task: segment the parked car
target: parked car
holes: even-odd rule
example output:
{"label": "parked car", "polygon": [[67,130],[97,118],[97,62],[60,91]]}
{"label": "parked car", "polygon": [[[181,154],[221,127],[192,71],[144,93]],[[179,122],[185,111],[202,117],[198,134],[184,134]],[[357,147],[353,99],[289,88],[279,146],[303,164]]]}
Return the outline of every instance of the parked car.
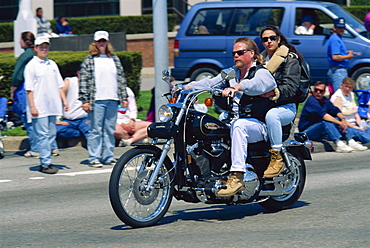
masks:
{"label": "parked car", "polygon": [[[231,54],[233,41],[238,37],[245,36],[252,38],[262,51],[263,48],[258,34],[265,25],[277,25],[287,38],[304,57],[310,66],[313,80],[327,81],[328,62],[327,57],[327,43],[333,23],[333,18],[344,17],[346,21],[346,28],[343,38],[348,50],[354,50],[356,55],[349,63],[349,75],[355,80],[357,89],[369,89],[370,67],[370,45],[369,34],[362,22],[336,4],[324,2],[298,1],[219,1],[215,2],[205,2],[194,5],[186,15],[177,34],[174,47],[175,57],[172,73],[176,80],[184,81],[187,77],[191,80],[198,80],[204,77],[212,77],[218,74],[221,69],[229,67],[234,63]],[[297,35],[294,31],[301,23],[301,18],[310,14],[316,27],[313,35]]]}

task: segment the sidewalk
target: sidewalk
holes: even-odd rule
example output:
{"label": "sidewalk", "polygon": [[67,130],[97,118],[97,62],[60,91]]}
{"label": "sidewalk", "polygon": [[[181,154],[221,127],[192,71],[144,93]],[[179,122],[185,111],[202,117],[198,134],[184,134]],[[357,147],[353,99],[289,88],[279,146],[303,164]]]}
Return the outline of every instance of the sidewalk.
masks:
{"label": "sidewalk", "polygon": [[[28,138],[27,136],[10,136],[3,139],[4,149],[7,151],[25,151],[29,149]],[[336,147],[334,143],[329,141],[327,142],[314,142],[315,147],[314,149],[314,153],[325,152],[334,152]],[[75,139],[70,141],[67,145],[72,145],[67,148],[76,147],[82,148],[85,144],[83,144],[82,139]],[[364,145],[370,148],[370,142],[369,144]]]}

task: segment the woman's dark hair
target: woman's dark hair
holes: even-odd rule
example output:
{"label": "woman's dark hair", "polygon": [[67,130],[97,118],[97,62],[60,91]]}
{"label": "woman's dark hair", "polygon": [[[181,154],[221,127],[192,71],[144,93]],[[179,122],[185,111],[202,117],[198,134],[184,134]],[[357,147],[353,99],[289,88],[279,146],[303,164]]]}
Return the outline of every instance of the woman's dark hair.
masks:
{"label": "woman's dark hair", "polygon": [[271,25],[263,27],[260,33],[260,37],[262,40],[262,35],[266,30],[270,30],[274,32],[275,32],[276,35],[280,37],[280,43],[278,44],[279,46],[284,45],[287,47],[288,47],[289,51],[295,53],[298,57],[299,61],[301,61],[303,60],[303,56],[299,53],[298,52],[294,46],[288,42],[288,41],[279,29],[278,27],[272,26]]}
{"label": "woman's dark hair", "polygon": [[26,43],[27,47],[33,48],[34,46],[35,37],[33,33],[28,31],[24,32],[22,32],[21,37],[22,40]]}

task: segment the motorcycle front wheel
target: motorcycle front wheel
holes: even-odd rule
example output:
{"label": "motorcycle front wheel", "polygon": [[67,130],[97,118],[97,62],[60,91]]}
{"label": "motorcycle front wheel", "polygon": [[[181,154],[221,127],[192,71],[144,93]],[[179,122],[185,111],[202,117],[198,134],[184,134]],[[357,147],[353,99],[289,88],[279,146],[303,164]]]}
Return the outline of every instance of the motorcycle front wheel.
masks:
{"label": "motorcycle front wheel", "polygon": [[259,203],[262,207],[270,211],[278,211],[292,207],[298,200],[302,193],[305,185],[306,175],[306,170],[304,160],[300,156],[288,153],[288,157],[292,166],[291,170],[285,167],[284,171],[281,173],[286,179],[278,183],[275,187],[279,187],[285,194],[280,196],[271,196],[268,200]]}
{"label": "motorcycle front wheel", "polygon": [[3,143],[0,137],[0,159],[4,158],[4,155],[5,151],[4,153]]}
{"label": "motorcycle front wheel", "polygon": [[167,211],[172,201],[173,187],[174,169],[172,164],[167,156],[159,171],[159,173],[152,187],[148,189],[147,185],[154,168],[158,161],[160,154],[158,149],[147,147],[137,147],[128,151],[122,155],[114,167],[110,178],[109,187],[109,194],[112,207],[118,218],[126,224],[133,227],[145,227],[153,225],[160,221]]}

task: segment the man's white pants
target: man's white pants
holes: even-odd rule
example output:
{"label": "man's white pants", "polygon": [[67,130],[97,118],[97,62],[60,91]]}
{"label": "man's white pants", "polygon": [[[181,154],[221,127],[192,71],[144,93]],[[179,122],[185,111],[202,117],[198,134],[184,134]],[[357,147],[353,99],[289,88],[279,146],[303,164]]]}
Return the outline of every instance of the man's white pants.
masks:
{"label": "man's white pants", "polygon": [[231,159],[232,165],[230,171],[246,172],[246,163],[248,147],[248,143],[255,143],[260,141],[267,140],[267,132],[266,125],[262,122],[254,118],[248,118],[246,119],[239,119],[235,120],[232,124],[231,131]]}

